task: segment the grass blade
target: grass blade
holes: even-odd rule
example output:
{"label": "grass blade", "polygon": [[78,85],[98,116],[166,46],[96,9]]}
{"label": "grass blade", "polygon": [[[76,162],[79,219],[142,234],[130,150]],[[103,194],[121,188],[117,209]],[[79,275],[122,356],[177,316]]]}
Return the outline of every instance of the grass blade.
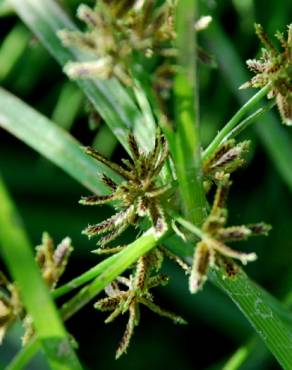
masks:
{"label": "grass blade", "polygon": [[292,314],[274,298],[257,285],[250,280],[244,272],[240,270],[235,279],[223,279],[219,271],[215,271],[212,275],[213,280],[231,299],[234,302],[249,321],[263,341],[284,369],[288,369],[292,368],[292,358],[291,354],[292,344]]}
{"label": "grass blade", "polygon": [[45,352],[48,361],[52,369],[75,370],[82,368],[71,346],[65,329],[52,300],[38,268],[35,262],[31,247],[20,221],[19,216],[4,186],[3,182],[0,177],[0,232],[1,252],[2,256],[5,261],[12,276],[18,284],[23,302],[28,312],[32,317],[37,335]]}
{"label": "grass blade", "polygon": [[10,73],[27,47],[31,37],[30,33],[24,25],[19,23],[14,26],[14,27],[6,37],[3,42],[0,49],[0,63],[1,67],[0,72],[0,82],[2,82]]}
{"label": "grass blade", "polygon": [[177,36],[178,60],[179,68],[175,78],[175,84],[174,88],[176,111],[176,122],[177,130],[175,134],[175,150],[174,155],[177,175],[185,214],[187,219],[197,224],[201,224],[206,214],[206,203],[203,185],[200,150],[198,100],[198,91],[196,69],[196,48],[194,27],[196,16],[197,6],[197,2],[192,0],[179,0],[177,10]]}
{"label": "grass blade", "polygon": [[106,193],[106,188],[100,179],[103,172],[119,181],[119,178],[105,166],[95,161],[84,153],[78,142],[64,130],[11,94],[0,87],[1,114],[0,112],[0,126],[11,133],[68,173],[79,182],[89,189],[94,192],[102,193]]}

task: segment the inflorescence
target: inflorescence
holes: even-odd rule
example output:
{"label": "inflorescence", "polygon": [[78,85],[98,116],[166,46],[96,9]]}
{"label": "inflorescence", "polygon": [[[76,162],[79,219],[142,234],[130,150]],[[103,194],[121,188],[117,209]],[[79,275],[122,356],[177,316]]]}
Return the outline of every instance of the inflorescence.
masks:
{"label": "inflorescence", "polygon": [[150,58],[154,55],[170,56],[174,53],[170,42],[175,38],[174,17],[175,0],[167,0],[158,6],[154,0],[132,0],[128,1],[114,0],[110,1],[104,0],[98,2],[94,9],[83,4],[78,8],[77,17],[87,24],[88,30],[84,32],[63,30],[57,33],[65,46],[72,46],[81,50],[86,54],[85,61],[68,63],[65,68],[65,72],[72,78],[94,78],[107,79],[114,76],[127,85],[132,83],[130,67],[137,52],[140,57]]}
{"label": "inflorescence", "polygon": [[[27,314],[22,303],[18,287],[15,283],[10,282],[6,276],[0,271],[0,345],[8,329],[17,319],[21,320],[25,331],[22,340],[23,345],[27,344],[31,339],[35,332],[31,316]],[[36,247],[36,254],[35,259],[41,271],[44,280],[50,290],[54,290],[60,278],[64,272],[73,249],[70,238],[66,237],[55,247],[52,239],[48,233],[43,233],[42,244]]]}
{"label": "inflorescence", "polygon": [[115,201],[118,212],[111,217],[98,224],[89,226],[82,232],[90,237],[102,234],[106,234],[99,239],[98,243],[102,248],[115,239],[125,230],[131,225],[136,225],[141,217],[147,217],[152,221],[157,238],[159,238],[167,231],[168,227],[166,217],[161,202],[161,197],[170,189],[170,184],[157,185],[158,177],[169,154],[167,142],[162,135],[158,134],[156,138],[153,150],[147,154],[139,150],[137,143],[133,135],[131,133],[128,138],[129,146],[133,161],[123,160],[123,166],[118,165],[110,161],[91,148],[86,148],[86,153],[118,173],[124,180],[121,184],[117,184],[104,174],[102,180],[113,193],[103,196],[95,195],[84,197],[79,202],[84,205],[101,205],[106,203]]}
{"label": "inflorescence", "polygon": [[283,123],[287,125],[292,125],[292,23],[288,27],[288,35],[286,39],[283,33],[277,32],[275,35],[279,41],[283,51],[281,52],[276,48],[269,38],[260,24],[256,24],[255,27],[256,33],[260,40],[264,46],[262,50],[262,55],[260,59],[253,59],[247,60],[247,64],[250,70],[256,74],[251,80],[243,84],[240,88],[242,89],[251,87],[260,88],[270,84],[270,89],[268,98],[275,98]]}

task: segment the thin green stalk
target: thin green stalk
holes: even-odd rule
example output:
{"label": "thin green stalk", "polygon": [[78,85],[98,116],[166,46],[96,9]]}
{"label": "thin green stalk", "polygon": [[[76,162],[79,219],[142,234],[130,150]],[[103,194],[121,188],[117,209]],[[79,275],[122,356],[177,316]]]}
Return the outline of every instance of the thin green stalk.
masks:
{"label": "thin green stalk", "polygon": [[91,300],[100,292],[112,281],[124,271],[141,256],[145,254],[155,247],[159,241],[157,238],[152,228],[147,231],[141,237],[129,245],[122,252],[112,257],[115,257],[115,263],[108,264],[101,273],[101,270],[93,282],[83,288],[71,299],[62,306],[61,313],[64,320],[66,320],[70,317]]}
{"label": "thin green stalk", "polygon": [[[224,32],[220,24],[214,20],[208,29],[208,41],[211,48],[220,64],[220,68],[231,91],[234,92],[240,104],[244,104],[246,100],[251,96],[252,91],[242,91],[237,88],[251,77],[244,65],[241,57],[237,54],[231,41]],[[292,173],[291,169],[292,143],[290,136],[280,123],[280,121],[272,112],[268,112],[265,116],[264,124],[256,125],[254,127],[274,165],[283,179],[292,191]]]}
{"label": "thin green stalk", "polygon": [[73,370],[82,368],[70,344],[66,330],[55,306],[34,259],[31,246],[23,228],[20,218],[8,194],[3,182],[0,177],[0,232],[1,254],[13,278],[19,287],[22,300],[28,312],[31,316],[40,342],[45,352],[48,361],[52,369]]}
{"label": "thin green stalk", "polygon": [[116,138],[111,131],[108,126],[103,124],[99,129],[97,135],[96,135],[92,144],[92,147],[107,158],[110,158],[118,145],[118,142]]}
{"label": "thin green stalk", "polygon": [[[256,363],[259,367],[259,364],[264,362],[268,360],[271,355],[265,346],[264,348],[262,343],[257,336],[253,335],[248,341],[248,342],[238,348],[230,357],[224,366],[223,370],[239,370],[244,363],[248,367],[247,363],[251,363],[255,364]],[[290,291],[283,300],[283,305],[289,309],[292,301],[292,294]],[[288,284],[291,285],[291,277],[289,273],[286,279]],[[290,314],[292,315],[292,310]]]}
{"label": "thin green stalk", "polygon": [[222,370],[238,370],[248,357],[250,353],[254,348],[256,343],[256,341],[254,338],[246,344],[237,349],[236,351],[225,364]]}
{"label": "thin green stalk", "polygon": [[[242,121],[229,132],[226,136],[222,142],[222,143],[237,136],[249,126],[257,120],[265,113],[267,112],[276,105],[276,101],[274,100],[272,101],[271,101],[263,107],[260,108],[255,112],[250,115]],[[204,152],[203,154],[203,160],[204,158]]]}
{"label": "thin green stalk", "polygon": [[191,0],[178,0],[176,21],[177,27],[177,44],[178,54],[177,63],[179,66],[175,79],[174,91],[175,95],[176,122],[175,145],[174,158],[183,207],[186,218],[197,224],[201,224],[206,214],[206,201],[203,186],[200,150],[198,98],[197,60],[196,49],[196,36],[194,30],[194,26],[197,13],[197,1]]}
{"label": "thin green stalk", "polygon": [[74,83],[70,82],[65,82],[63,85],[59,95],[59,97],[52,114],[52,121],[53,121],[62,128],[67,131],[70,131],[83,103],[84,103],[84,98],[82,93]]}
{"label": "thin green stalk", "polygon": [[226,139],[230,133],[240,122],[245,115],[253,108],[257,105],[259,101],[263,99],[267,94],[269,90],[269,85],[267,85],[260,90],[247,101],[237,112],[227,123],[218,133],[208,147],[204,150],[203,155],[203,159],[207,160]]}
{"label": "thin green stalk", "polygon": [[18,22],[10,32],[5,38],[1,45],[0,52],[0,63],[1,67],[0,72],[0,82],[7,78],[10,73],[15,66],[21,56],[25,51],[28,45],[31,35],[28,29],[22,24]]}
{"label": "thin green stalk", "polygon": [[201,229],[192,223],[186,220],[178,214],[172,211],[170,214],[173,220],[174,220],[177,222],[189,231],[195,235],[195,236],[201,238],[199,239],[203,239],[205,236]]}
{"label": "thin green stalk", "polygon": [[32,340],[20,351],[17,354],[14,358],[8,365],[5,369],[6,370],[23,370],[25,367],[34,356],[39,349],[41,348],[40,346],[40,342],[36,338],[32,338]]}

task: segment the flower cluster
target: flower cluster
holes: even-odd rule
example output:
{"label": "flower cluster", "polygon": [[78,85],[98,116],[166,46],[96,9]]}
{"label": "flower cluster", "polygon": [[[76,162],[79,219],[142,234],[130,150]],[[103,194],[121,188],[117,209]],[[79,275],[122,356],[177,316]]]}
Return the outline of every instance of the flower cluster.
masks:
{"label": "flower cluster", "polygon": [[203,162],[203,171],[205,179],[204,185],[207,193],[210,190],[212,183],[218,181],[217,178],[219,179],[222,178],[222,174],[230,174],[234,172],[243,166],[245,162],[244,156],[248,150],[250,145],[250,141],[245,141],[237,143],[234,139],[230,139],[221,144],[210,157],[206,158]]}
{"label": "flower cluster", "polygon": [[[22,320],[22,323],[25,330],[22,340],[24,346],[31,339],[34,334],[34,329],[31,316],[26,313],[20,298],[19,291],[16,284],[10,282],[2,272],[0,272],[0,345],[10,325],[18,319]],[[64,271],[73,248],[71,245],[71,241],[68,237],[62,240],[60,244],[55,247],[52,239],[47,233],[43,233],[42,244],[36,247],[36,261],[42,273],[42,275],[48,287],[52,290],[54,289]]]}
{"label": "flower cluster", "polygon": [[182,324],[186,323],[184,319],[169,311],[162,308],[154,302],[153,294],[149,292],[151,289],[161,285],[166,285],[168,282],[168,277],[163,274],[158,274],[162,264],[164,252],[157,248],[141,257],[137,262],[133,273],[127,278],[123,277],[119,277],[108,286],[105,290],[107,297],[101,299],[94,304],[95,308],[102,311],[113,311],[104,322],[109,323],[116,319],[119,315],[129,312],[129,317],[126,329],[118,347],[115,358],[119,358],[127,349],[134,331],[135,326],[139,325],[140,313],[140,306],[141,304],[147,307],[152,311],[159,315],[170,319],[176,323]]}
{"label": "flower cluster", "polygon": [[97,78],[106,79],[114,76],[126,84],[131,84],[129,67],[136,52],[149,59],[154,53],[167,56],[172,56],[173,52],[170,42],[175,38],[174,23],[174,16],[175,0],[167,0],[158,6],[154,0],[138,0],[124,1],[116,0],[108,1],[104,0],[98,2],[94,9],[83,4],[78,8],[77,17],[85,23],[89,29],[85,32],[62,30],[58,34],[65,46],[73,46],[85,52],[87,56],[85,61],[67,64],[65,68],[66,73],[72,78]]}
{"label": "flower cluster", "polygon": [[106,203],[115,201],[118,212],[111,217],[97,224],[89,226],[82,232],[90,237],[102,234],[104,234],[99,240],[99,244],[102,248],[115,239],[125,230],[131,225],[136,225],[139,219],[146,216],[151,220],[158,239],[167,231],[168,227],[164,211],[161,202],[161,196],[169,190],[170,184],[157,185],[158,177],[168,156],[168,147],[167,143],[162,135],[158,134],[156,138],[153,150],[147,154],[139,150],[137,143],[133,135],[131,133],[128,138],[129,146],[132,157],[132,161],[126,160],[123,161],[124,166],[120,166],[110,161],[91,148],[86,148],[86,153],[118,173],[124,180],[121,184],[117,184],[107,176],[103,174],[103,181],[108,186],[112,193],[108,195],[94,195],[87,197],[83,197],[79,202],[84,205],[101,205]]}
{"label": "flower cluster", "polygon": [[292,23],[288,27],[288,35],[287,40],[282,32],[277,32],[275,36],[279,41],[283,51],[281,52],[274,46],[263,29],[261,25],[257,24],[255,26],[256,33],[265,48],[262,51],[262,55],[260,59],[247,60],[248,67],[256,74],[252,79],[241,86],[242,89],[251,87],[260,88],[270,84],[270,91],[267,98],[275,98],[283,123],[287,125],[292,125]]}
{"label": "flower cluster", "polygon": [[4,274],[0,271],[0,345],[5,337],[7,331],[13,322],[15,322],[18,317],[20,317],[23,310],[22,305],[20,299],[19,292],[15,284],[11,283]]}
{"label": "flower cluster", "polygon": [[207,274],[210,267],[215,267],[219,265],[227,259],[230,258],[238,260],[243,264],[255,260],[257,257],[255,253],[242,253],[229,247],[224,243],[246,240],[251,236],[262,235],[266,235],[270,229],[270,226],[263,223],[259,223],[247,225],[233,226],[226,227],[227,217],[226,201],[231,183],[229,174],[222,173],[220,179],[217,173],[218,184],[212,208],[208,216],[202,226],[202,235],[201,240],[197,243],[194,254],[192,270],[189,281],[189,285],[191,293],[196,293],[203,285],[207,278]]}

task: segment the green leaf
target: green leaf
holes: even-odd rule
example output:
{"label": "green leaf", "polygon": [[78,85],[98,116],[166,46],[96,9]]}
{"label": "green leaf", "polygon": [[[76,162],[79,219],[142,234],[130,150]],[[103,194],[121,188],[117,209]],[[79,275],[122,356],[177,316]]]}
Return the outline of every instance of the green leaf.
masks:
{"label": "green leaf", "polygon": [[[155,129],[154,122],[146,119],[138,108],[128,92],[115,78],[108,81],[95,80],[77,81],[80,87],[115,135],[125,148],[128,148],[127,138],[129,131],[133,132],[142,148],[148,150],[152,148],[155,137]],[[76,26],[69,18],[58,4],[52,0],[11,0],[16,12],[27,25],[48,49],[57,61],[63,66],[69,61],[81,61],[85,56],[76,49],[63,47],[56,34],[58,30],[65,29],[76,30]]]}
{"label": "green leaf", "polygon": [[101,180],[102,173],[105,173],[119,182],[120,178],[105,166],[86,155],[78,142],[74,138],[61,128],[14,96],[0,87],[0,99],[1,103],[0,122],[0,126],[11,133],[68,173],[79,182],[92,191],[99,193],[106,193],[107,189]]}
{"label": "green leaf", "polygon": [[214,282],[224,291],[239,308],[249,321],[257,333],[284,369],[288,369],[292,368],[292,358],[291,354],[292,344],[292,314],[279,302],[272,296],[250,280],[242,270],[232,279],[225,279],[221,271],[214,271],[211,277]]}
{"label": "green leaf", "polygon": [[77,357],[71,347],[68,336],[47,288],[34,259],[31,246],[24,230],[19,216],[8,194],[3,182],[0,177],[0,232],[1,254],[12,276],[19,287],[22,300],[29,314],[31,315],[37,335],[45,352],[47,359],[52,369],[61,369],[66,370],[82,369]]}
{"label": "green leaf", "polygon": [[16,24],[3,41],[1,45],[0,52],[0,63],[1,67],[0,72],[0,82],[2,82],[10,73],[25,51],[28,45],[31,35],[27,28],[23,24],[19,23],[20,24]]}
{"label": "green leaf", "polygon": [[[113,256],[106,259],[79,278],[74,282],[78,285],[87,281],[94,279],[91,283],[87,285],[82,289],[72,298],[62,306],[61,311],[62,317],[66,320],[74,314],[81,308],[100,293],[108,284],[121,274],[140,257],[148,252],[158,244],[159,242],[153,228],[147,231],[139,238],[130,244],[123,250]],[[72,290],[72,285],[75,285],[73,280],[71,286],[66,285],[58,291],[56,291],[56,295]]]}

